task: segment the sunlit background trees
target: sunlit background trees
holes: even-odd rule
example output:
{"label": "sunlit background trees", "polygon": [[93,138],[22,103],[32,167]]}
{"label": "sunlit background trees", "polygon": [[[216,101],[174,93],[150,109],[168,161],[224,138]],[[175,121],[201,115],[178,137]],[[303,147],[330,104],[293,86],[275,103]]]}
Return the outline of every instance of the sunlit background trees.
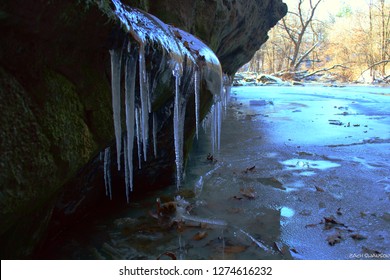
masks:
{"label": "sunlit background trees", "polygon": [[334,1],[328,0],[292,0],[286,1],[289,6],[289,14],[269,32],[269,39],[255,55],[245,69],[256,72],[283,75],[287,78],[309,76],[315,74],[330,74],[338,80],[347,82],[359,80],[370,82],[374,79],[388,79],[390,72],[390,58],[389,54],[390,34],[390,5],[384,0],[365,0],[357,7],[353,7],[345,2],[339,6],[337,11],[330,13],[325,12]]}

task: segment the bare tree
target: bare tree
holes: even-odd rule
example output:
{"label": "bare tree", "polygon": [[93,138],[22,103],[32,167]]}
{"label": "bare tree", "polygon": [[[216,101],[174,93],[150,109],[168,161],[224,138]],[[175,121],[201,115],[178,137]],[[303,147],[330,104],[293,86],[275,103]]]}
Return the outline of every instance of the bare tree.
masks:
{"label": "bare tree", "polygon": [[305,0],[299,0],[298,4],[297,11],[289,11],[289,14],[295,19],[291,20],[294,24],[288,23],[286,18],[283,18],[282,21],[283,27],[293,45],[293,51],[292,55],[290,59],[290,63],[289,67],[291,71],[297,71],[301,64],[319,44],[319,41],[312,42],[312,45],[304,49],[303,47],[304,39],[307,34],[308,28],[310,28],[316,11],[318,6],[322,0],[317,0],[313,2],[313,0],[309,0],[309,11],[305,13],[303,6]]}

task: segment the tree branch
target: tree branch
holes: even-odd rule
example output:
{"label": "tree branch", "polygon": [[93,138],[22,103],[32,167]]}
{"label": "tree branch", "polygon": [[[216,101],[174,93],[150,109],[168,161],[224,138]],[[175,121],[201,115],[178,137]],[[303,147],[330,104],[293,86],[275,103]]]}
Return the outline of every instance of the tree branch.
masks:
{"label": "tree branch", "polygon": [[303,76],[303,78],[306,78],[314,75],[321,72],[326,72],[334,69],[338,67],[345,69],[348,69],[349,67],[339,64],[335,64],[337,65],[333,65],[333,66],[328,68],[324,68],[320,69],[308,74]]}
{"label": "tree branch", "polygon": [[295,64],[294,66],[296,69],[298,65],[299,66],[306,57],[319,45],[319,42],[316,42],[315,44],[302,55]]}

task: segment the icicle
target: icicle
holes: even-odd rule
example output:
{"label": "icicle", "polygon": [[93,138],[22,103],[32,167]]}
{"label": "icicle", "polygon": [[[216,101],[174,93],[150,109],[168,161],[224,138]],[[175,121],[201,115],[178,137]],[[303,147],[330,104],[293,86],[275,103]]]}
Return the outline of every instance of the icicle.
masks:
{"label": "icicle", "polygon": [[136,108],[135,111],[136,130],[137,145],[138,155],[139,169],[141,169],[141,153],[142,155],[141,148],[141,139],[140,122],[140,115],[139,108]]}
{"label": "icicle", "polygon": [[215,112],[216,108],[215,107],[215,103],[211,108],[210,116],[211,118],[211,133],[210,131],[211,136],[212,152],[213,153],[215,153],[215,149],[216,135],[216,123]]}
{"label": "icicle", "polygon": [[110,197],[110,199],[112,199],[112,195],[111,178],[111,158],[110,147],[108,147],[105,149],[104,156],[104,179],[105,183],[106,195]]}
{"label": "icicle", "polygon": [[126,137],[123,138],[124,157],[124,162],[125,180],[125,187],[127,203],[129,203],[129,195],[130,185],[129,170],[127,154],[127,148],[128,150],[127,144]]}
{"label": "icicle", "polygon": [[130,54],[126,62],[125,75],[125,106],[126,116],[127,142],[126,140],[127,146],[125,149],[125,165],[127,165],[128,171],[128,184],[126,184],[126,192],[127,202],[129,202],[129,192],[133,190],[133,158],[134,140],[135,118],[135,89],[136,67],[136,59]]}
{"label": "icicle", "polygon": [[200,101],[199,91],[200,89],[200,73],[198,69],[196,69],[194,75],[194,91],[195,97],[194,95],[195,101],[195,108],[196,126],[196,137],[198,140],[199,130],[199,113],[200,107],[199,109]]}
{"label": "icicle", "polygon": [[177,188],[180,188],[182,182],[183,170],[183,133],[184,119],[182,115],[180,89],[179,91],[180,86],[181,72],[180,66],[177,62],[173,71],[173,74],[175,78],[175,89],[174,112],[174,142],[175,152],[176,174],[176,180]]}
{"label": "icicle", "polygon": [[157,158],[157,120],[156,113],[153,113],[153,143],[154,157]]}
{"label": "icicle", "polygon": [[140,121],[141,121],[142,132],[143,152],[145,162],[147,159],[148,135],[149,133],[149,126],[148,128],[149,121],[148,117],[149,113],[148,104],[148,98],[147,79],[145,59],[145,52],[144,45],[141,45],[139,52],[139,68],[140,88],[141,110],[141,117]]}
{"label": "icicle", "polygon": [[217,111],[216,115],[217,121],[217,147],[218,151],[220,150],[221,134],[222,116],[222,102],[220,101],[216,103]]}
{"label": "icicle", "polygon": [[150,82],[151,78],[150,75],[147,75],[147,83],[146,81],[147,87],[147,92],[148,112],[149,114],[152,113],[152,106],[151,102],[152,96],[152,87]]}
{"label": "icicle", "polygon": [[121,99],[120,92],[121,92],[120,88],[121,80],[120,82],[121,72],[121,58],[122,54],[120,50],[110,50],[111,60],[112,96],[113,116],[116,141],[117,161],[118,171],[120,170],[120,166],[121,144],[121,133],[122,135],[121,126]]}

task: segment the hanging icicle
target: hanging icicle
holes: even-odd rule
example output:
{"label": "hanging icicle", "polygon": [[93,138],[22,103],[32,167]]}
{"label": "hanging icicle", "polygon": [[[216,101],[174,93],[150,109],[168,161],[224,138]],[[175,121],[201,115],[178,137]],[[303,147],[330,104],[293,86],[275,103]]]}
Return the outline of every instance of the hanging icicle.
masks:
{"label": "hanging icicle", "polygon": [[114,49],[116,50],[110,50],[111,60],[111,74],[112,98],[113,114],[115,134],[116,140],[117,160],[118,172],[120,169],[120,165],[121,143],[121,136],[122,132],[121,127],[121,97],[120,93],[121,91],[120,87],[121,83],[121,58],[122,54],[121,50]]}
{"label": "hanging icicle", "polygon": [[110,147],[108,147],[105,149],[104,156],[104,177],[106,193],[106,196],[109,196],[110,199],[112,199],[112,195],[111,168],[111,156]]}
{"label": "hanging icicle", "polygon": [[129,172],[130,172],[128,164],[127,151],[127,144],[126,137],[123,138],[124,157],[124,164],[125,182],[125,187],[126,197],[127,203],[129,203],[130,189],[130,176]]}
{"label": "hanging icicle", "polygon": [[148,87],[146,70],[145,57],[145,47],[141,43],[139,51],[139,70],[140,88],[141,110],[141,117],[140,122],[141,120],[142,135],[143,151],[144,161],[148,160],[147,159],[148,138],[149,130],[149,113],[148,102],[149,104],[148,97]]}
{"label": "hanging icicle", "polygon": [[126,134],[127,142],[126,140],[127,146],[124,152],[126,154],[125,159],[125,164],[127,164],[128,170],[128,183],[126,186],[126,198],[129,203],[129,192],[133,191],[133,157],[134,141],[135,119],[135,90],[136,68],[136,59],[130,52],[127,58],[125,72],[125,101],[126,123],[126,128],[127,132]]}
{"label": "hanging icicle", "polygon": [[215,104],[217,110],[216,115],[217,121],[216,119],[217,125],[217,132],[216,130],[217,138],[217,148],[219,152],[221,145],[221,135],[222,117],[222,102],[220,101]]}
{"label": "hanging icicle", "polygon": [[180,187],[182,183],[183,171],[183,137],[184,119],[182,116],[182,111],[180,89],[180,82],[182,74],[181,64],[176,64],[174,69],[172,73],[175,79],[175,88],[174,111],[174,116],[173,120],[174,128],[174,142],[175,152],[176,174],[176,180],[177,188],[181,188]]}
{"label": "hanging icicle", "polygon": [[135,110],[135,114],[136,130],[137,148],[138,153],[138,157],[139,169],[141,169],[141,160],[142,156],[141,145],[141,137],[140,120],[140,112],[139,108],[136,108]]}
{"label": "hanging icicle", "polygon": [[199,134],[199,114],[200,106],[199,108],[200,102],[200,70],[196,67],[194,75],[194,90],[195,108],[196,127],[196,137],[198,140]]}

